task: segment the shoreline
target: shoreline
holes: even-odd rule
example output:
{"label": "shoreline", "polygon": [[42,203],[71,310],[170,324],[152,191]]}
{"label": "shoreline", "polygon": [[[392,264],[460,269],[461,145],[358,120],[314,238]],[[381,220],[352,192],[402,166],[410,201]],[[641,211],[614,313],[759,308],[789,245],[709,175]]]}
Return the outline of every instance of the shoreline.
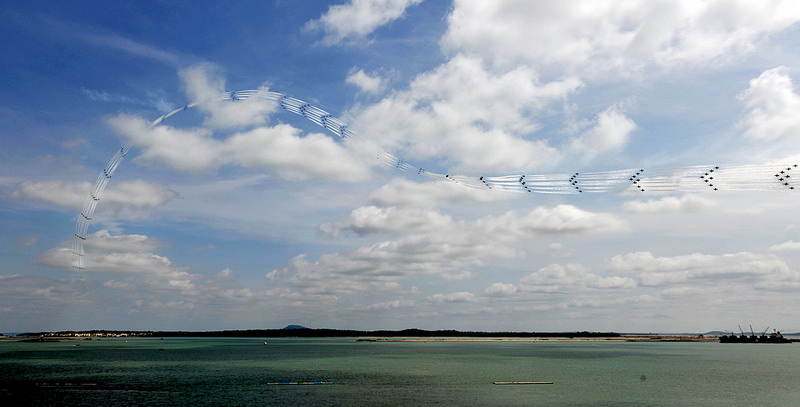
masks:
{"label": "shoreline", "polygon": [[[437,343],[478,342],[531,343],[552,343],[565,342],[578,343],[601,342],[709,342],[719,343],[719,336],[670,335],[649,335],[623,334],[618,336],[592,336],[582,337],[560,336],[536,336],[526,337],[504,336],[488,337],[476,336],[472,337],[468,336],[451,337],[447,336],[436,337],[424,336],[391,337],[366,335],[350,336],[330,336],[341,338],[353,338],[358,342],[396,343],[405,342],[433,342]],[[54,335],[35,337],[13,336],[0,337],[0,343],[11,342],[52,343],[64,341],[99,341],[103,339],[132,339],[136,337],[115,337],[111,338],[68,336],[60,336]],[[208,336],[187,336],[182,337],[189,338],[193,337],[202,338],[208,338]],[[299,336],[293,336],[287,335],[282,338],[302,338]],[[164,338],[154,335],[146,338]],[[239,338],[255,338],[251,336],[242,336]]]}
{"label": "shoreline", "polygon": [[719,342],[719,338],[715,336],[666,335],[622,335],[613,337],[587,337],[583,338],[565,337],[539,337],[523,338],[507,337],[485,338],[476,337],[472,338],[447,338],[449,337],[435,338],[422,337],[416,338],[360,338],[356,341],[363,342],[499,342],[514,343],[519,342],[523,343],[552,342],[711,342],[715,343]]}

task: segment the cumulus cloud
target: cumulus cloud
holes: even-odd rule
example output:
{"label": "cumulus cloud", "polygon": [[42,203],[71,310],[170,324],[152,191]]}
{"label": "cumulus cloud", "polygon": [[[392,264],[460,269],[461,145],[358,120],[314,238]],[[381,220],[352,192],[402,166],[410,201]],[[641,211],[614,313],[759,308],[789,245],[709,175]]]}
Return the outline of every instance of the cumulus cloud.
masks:
{"label": "cumulus cloud", "polygon": [[678,197],[669,196],[658,199],[651,199],[646,201],[638,200],[626,202],[623,206],[626,212],[647,214],[679,212],[692,212],[714,207],[716,203],[710,199],[697,195],[687,195],[689,194]]}
{"label": "cumulus cloud", "polygon": [[376,73],[368,74],[362,69],[357,70],[353,69],[348,75],[346,79],[346,83],[356,86],[361,92],[369,94],[377,94],[382,92],[386,85],[386,81],[377,74]]}
{"label": "cumulus cloud", "polygon": [[597,154],[609,151],[616,151],[620,150],[627,145],[631,134],[637,127],[633,121],[625,115],[620,106],[615,105],[598,114],[595,120],[595,125],[584,134],[572,141],[571,146],[576,151],[589,154]]}
{"label": "cumulus cloud", "polygon": [[360,235],[397,231],[413,231],[417,233],[428,231],[433,231],[448,227],[453,224],[452,218],[430,210],[415,208],[406,209],[394,207],[384,208],[372,206],[358,208],[352,211],[348,220],[337,223],[325,223],[320,226],[320,230],[325,234],[331,236],[338,236],[341,230],[350,230]]}
{"label": "cumulus cloud", "polygon": [[143,180],[136,180],[132,181],[123,181],[115,184],[104,191],[103,197],[104,205],[108,205],[110,210],[114,210],[117,208],[131,208],[139,210],[151,209],[162,205],[178,196],[178,192],[171,190],[167,185],[151,183]]}
{"label": "cumulus cloud", "polygon": [[24,181],[18,184],[12,192],[11,197],[17,199],[29,199],[42,201],[77,210],[81,209],[83,202],[91,189],[91,183],[87,182],[77,184],[73,184],[58,180],[46,180],[44,181]]}
{"label": "cumulus cloud", "polygon": [[[516,247],[516,243],[545,236],[571,235],[604,232],[625,232],[628,226],[613,215],[585,211],[569,205],[560,205],[554,208],[537,207],[525,215],[510,211],[498,216],[485,216],[471,221],[456,220],[433,209],[367,206],[354,210],[348,219],[342,222],[325,224],[320,228],[326,233],[333,236],[347,230],[363,235],[380,233],[399,234],[399,237],[356,249],[322,255],[315,261],[309,261],[306,255],[297,256],[285,268],[273,270],[265,275],[268,281],[285,283],[294,292],[333,296],[380,290],[397,290],[401,283],[422,276],[436,276],[446,280],[462,280],[472,278],[475,268],[484,266],[496,260],[519,258],[526,254]],[[507,292],[512,288],[495,285],[490,291],[493,296]],[[623,284],[615,281],[598,279],[597,286]]]}
{"label": "cumulus cloud", "polygon": [[[85,243],[86,255],[86,267],[83,271],[91,273],[107,273],[135,277],[141,281],[167,289],[189,289],[193,287],[193,281],[198,277],[189,273],[186,267],[176,265],[166,257],[156,254],[155,250],[164,246],[159,240],[141,235],[111,235],[107,230],[102,230],[88,236]],[[39,264],[62,268],[66,270],[76,271],[70,268],[72,253],[69,242],[65,242],[58,247],[48,250],[40,255],[35,261]]]}
{"label": "cumulus cloud", "polygon": [[399,281],[425,275],[436,276],[449,280],[465,278],[470,276],[464,274],[464,270],[474,266],[483,264],[491,259],[513,258],[522,255],[518,250],[472,235],[455,235],[440,233],[404,236],[396,240],[380,242],[369,246],[337,253],[321,255],[315,262],[308,261],[305,255],[296,256],[286,268],[267,273],[267,279],[274,279],[279,276],[289,276],[285,283],[303,291],[309,287],[332,294],[338,294],[395,289]]}
{"label": "cumulus cloud", "polygon": [[528,238],[539,235],[554,235],[577,234],[601,232],[624,232],[628,230],[627,224],[619,218],[611,214],[590,212],[571,205],[559,205],[553,208],[537,207],[526,215],[519,216],[515,211],[511,211],[499,217],[488,216],[480,219],[475,222],[481,233],[500,239],[519,238]]}
{"label": "cumulus cloud", "polygon": [[369,200],[377,206],[384,207],[436,207],[446,203],[458,202],[462,203],[477,202],[488,202],[507,199],[518,199],[521,195],[514,193],[507,193],[494,191],[490,192],[471,188],[466,188],[462,185],[438,181],[420,183],[412,181],[406,178],[394,178],[370,194]]}
{"label": "cumulus cloud", "polygon": [[463,291],[447,294],[435,294],[428,297],[428,300],[434,303],[439,304],[448,303],[471,302],[476,301],[476,296],[470,292]]}
{"label": "cumulus cloud", "polygon": [[747,116],[740,124],[745,130],[745,137],[757,140],[790,140],[797,141],[800,137],[800,118],[797,113],[800,109],[800,96],[795,92],[795,88],[791,79],[788,75],[786,67],[779,67],[764,72],[757,78],[751,80],[748,89],[740,96],[749,110]]}
{"label": "cumulus cloud", "polygon": [[13,275],[0,276],[0,298],[3,298],[4,306],[0,308],[0,313],[3,313],[4,323],[23,326],[26,320],[35,319],[37,323],[58,324],[60,319],[64,319],[64,311],[69,309],[70,305],[86,302],[86,288],[76,279],[58,279],[35,276]]}
{"label": "cumulus cloud", "polygon": [[146,121],[137,117],[122,115],[110,118],[109,124],[133,145],[142,149],[136,160],[155,166],[162,166],[181,171],[194,172],[213,170],[225,165],[235,165],[247,168],[259,168],[274,171],[285,179],[296,180],[319,178],[347,182],[364,180],[369,174],[369,168],[365,162],[357,158],[345,147],[326,135],[318,133],[308,134],[301,138],[301,130],[286,124],[281,124],[271,127],[259,127],[235,134],[222,140],[214,138],[212,132],[206,128],[179,129],[164,125],[153,127]]}
{"label": "cumulus cloud", "polygon": [[352,0],[347,4],[330,6],[327,12],[317,20],[308,21],[305,27],[310,30],[321,30],[325,32],[323,43],[330,45],[346,43],[357,43],[362,41],[371,33],[380,27],[402,17],[408,7],[418,4],[423,0]]}
{"label": "cumulus cloud", "polygon": [[[584,87],[583,78],[611,78],[651,71],[653,67],[666,71],[679,67],[729,63],[750,52],[758,41],[800,20],[800,7],[788,2],[749,4],[725,1],[627,2],[585,0],[567,3],[559,1],[522,2],[514,0],[502,0],[493,2],[456,1],[448,19],[448,30],[440,43],[450,59],[436,68],[415,77],[406,91],[397,91],[375,104],[357,109],[353,126],[362,134],[381,136],[380,144],[412,160],[436,159],[450,166],[447,170],[482,175],[495,172],[528,171],[560,164],[564,154],[552,146],[549,139],[536,133],[541,129],[536,117],[545,114],[551,104],[563,101]],[[593,125],[565,144],[568,151],[583,155],[593,155],[625,149],[638,126],[619,103],[596,114]]]}
{"label": "cumulus cloud", "polygon": [[800,243],[793,240],[774,245],[769,248],[770,251],[800,251]]}
{"label": "cumulus cloud", "polygon": [[101,252],[154,252],[162,248],[168,245],[157,238],[139,234],[121,235],[113,235],[107,230],[100,230],[88,236],[84,246],[88,250],[95,250]]}
{"label": "cumulus cloud", "polygon": [[[753,50],[755,44],[770,34],[780,31],[800,20],[800,7],[790,0],[759,2],[727,1],[723,0],[699,2],[691,0],[662,2],[644,1],[584,0],[565,2],[557,0],[530,2],[511,0],[487,2],[456,0],[449,21],[448,31],[441,41],[445,49],[470,52],[504,64],[528,63],[554,72],[581,71],[590,74],[614,70],[618,74],[632,73],[653,65],[668,69],[680,66],[730,62]],[[510,39],[525,39],[525,46],[519,46],[518,42]]]}
{"label": "cumulus cloud", "polygon": [[458,169],[467,169],[473,173],[477,171],[503,171],[536,168],[551,162],[555,150],[542,140],[531,140],[525,137],[539,128],[533,113],[579,89],[582,84],[578,79],[570,78],[545,84],[539,84],[535,71],[525,66],[498,72],[488,70],[481,59],[464,55],[458,55],[434,70],[417,76],[407,91],[398,92],[358,112],[354,125],[361,134],[376,134],[381,136],[381,144],[390,148],[404,150],[401,155],[416,159],[443,157],[455,163]]}
{"label": "cumulus cloud", "polygon": [[[149,311],[160,315],[177,313],[203,306],[209,312],[223,313],[232,308],[256,306],[261,303],[264,294],[235,283],[236,274],[228,267],[209,277],[191,272],[189,267],[174,263],[170,258],[157,253],[168,245],[154,237],[142,235],[114,235],[104,229],[88,236],[85,243],[86,255],[86,268],[79,272],[91,275],[93,280],[101,281],[105,277],[114,277],[102,282],[102,286],[111,290],[124,291],[132,303],[129,312]],[[56,267],[75,272],[70,266],[71,255],[70,242],[64,242],[60,246],[44,252],[36,259],[36,263]]]}
{"label": "cumulus cloud", "polygon": [[[156,238],[143,235],[113,235],[107,230],[101,230],[87,236],[84,244],[86,259],[86,272],[95,273],[107,273],[125,275],[137,275],[164,281],[170,285],[187,286],[195,277],[188,273],[186,268],[175,264],[166,257],[155,253],[167,245]],[[72,257],[71,242],[64,242],[59,246],[43,253],[37,258],[36,263],[74,271],[70,266]]]}
{"label": "cumulus cloud", "polygon": [[272,170],[285,179],[298,180],[317,178],[347,182],[363,181],[369,174],[369,166],[343,143],[339,143],[331,137],[320,133],[304,134],[298,129],[286,124],[266,126],[270,114],[277,110],[277,105],[258,96],[258,92],[266,92],[267,88],[261,87],[255,95],[241,101],[223,101],[217,100],[225,90],[225,82],[212,65],[197,65],[180,71],[181,76],[186,86],[189,97],[206,116],[203,127],[179,128],[163,124],[154,127],[147,121],[141,118],[123,114],[108,119],[109,125],[132,145],[142,150],[136,160],[155,167],[164,167],[187,172],[198,172],[212,170],[228,165]]}
{"label": "cumulus cloud", "polygon": [[415,305],[415,301],[411,300],[406,300],[398,299],[389,301],[371,304],[362,308],[364,310],[372,311],[377,310],[387,310],[392,309],[413,307]]}
{"label": "cumulus cloud", "polygon": [[214,65],[208,64],[199,64],[180,70],[179,75],[184,83],[188,97],[194,103],[200,104],[196,107],[207,114],[205,124],[213,128],[237,128],[265,124],[271,114],[279,109],[275,102],[259,97],[259,94],[268,92],[268,88],[264,85],[258,89],[256,94],[246,99],[232,103],[220,101],[219,97],[229,90],[225,88],[225,81]]}
{"label": "cumulus cloud", "polygon": [[[177,192],[162,184],[152,183],[142,180],[125,181],[110,185],[104,192],[102,196],[103,205],[99,209],[116,211],[124,209],[145,210],[156,208],[177,197]],[[92,185],[88,182],[78,183],[71,183],[59,180],[47,180],[43,181],[25,181],[18,184],[11,194],[12,198],[37,200],[76,210],[80,210],[91,189]]]}
{"label": "cumulus cloud", "polygon": [[719,255],[711,255],[698,253],[671,257],[657,257],[649,252],[638,252],[615,256],[608,261],[608,269],[615,271],[630,274],[635,274],[642,285],[649,286],[666,286],[691,282],[696,283],[709,282],[713,283],[723,279],[729,283],[735,280],[756,282],[761,279],[788,278],[794,280],[798,278],[798,273],[793,271],[780,259],[773,255],[743,252],[739,253]]}
{"label": "cumulus cloud", "polygon": [[487,287],[485,291],[486,294],[492,296],[508,296],[513,294],[518,291],[518,287],[512,284],[497,282],[499,283],[494,283]]}
{"label": "cumulus cloud", "polygon": [[343,230],[351,230],[360,234],[367,234],[383,232],[409,232],[461,236],[473,236],[476,241],[479,235],[497,242],[506,242],[532,238],[543,235],[565,235],[604,232],[623,232],[628,229],[625,222],[611,214],[589,212],[570,205],[559,205],[553,208],[537,207],[524,216],[512,210],[499,216],[490,215],[471,221],[457,221],[434,210],[417,208],[403,209],[394,207],[382,208],[371,206],[358,208],[352,212],[348,220],[337,223],[326,223],[321,226],[321,230],[328,235],[336,236]]}
{"label": "cumulus cloud", "polygon": [[580,292],[586,289],[630,289],[636,287],[636,282],[629,277],[615,276],[602,276],[589,272],[583,265],[577,264],[562,265],[558,264],[553,264],[542,268],[533,273],[520,279],[520,290],[528,292],[543,292],[548,293],[565,291]]}

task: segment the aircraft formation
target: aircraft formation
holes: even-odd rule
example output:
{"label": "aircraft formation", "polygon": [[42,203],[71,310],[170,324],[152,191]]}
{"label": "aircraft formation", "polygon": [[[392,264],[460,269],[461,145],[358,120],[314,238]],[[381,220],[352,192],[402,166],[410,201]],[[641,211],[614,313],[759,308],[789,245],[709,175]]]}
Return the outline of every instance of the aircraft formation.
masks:
{"label": "aircraft formation", "polygon": [[[377,148],[376,159],[400,171],[417,174],[429,178],[484,190],[545,194],[624,193],[652,193],[718,191],[754,191],[795,190],[795,182],[791,175],[798,170],[798,164],[762,165],[734,165],[730,166],[708,165],[648,169],[640,168],[593,172],[580,172],[557,174],[518,174],[495,176],[471,176],[436,173],[414,165],[397,157],[385,149]],[[240,101],[255,97],[275,103],[284,110],[301,116],[324,128],[342,139],[358,139],[357,135],[344,123],[327,112],[306,102],[278,92],[251,90],[240,90],[223,94],[212,100],[230,102]],[[111,158],[96,179],[77,219],[73,241],[73,267],[82,270],[85,266],[84,242],[96,208],[108,183],[131,147],[123,146]],[[168,113],[154,120],[151,125],[155,127],[177,113],[196,107],[202,103],[191,103]]]}

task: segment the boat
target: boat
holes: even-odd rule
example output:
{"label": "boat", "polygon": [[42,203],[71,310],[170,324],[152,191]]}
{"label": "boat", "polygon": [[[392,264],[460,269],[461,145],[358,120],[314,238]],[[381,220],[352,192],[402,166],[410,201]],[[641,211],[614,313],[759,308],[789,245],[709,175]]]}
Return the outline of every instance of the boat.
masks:
{"label": "boat", "polygon": [[499,385],[524,385],[545,384],[553,384],[553,382],[551,381],[496,381],[492,384]]}
{"label": "boat", "polygon": [[763,331],[760,336],[756,336],[751,327],[751,331],[749,336],[744,333],[739,326],[741,334],[738,336],[733,332],[729,330],[728,335],[724,335],[719,338],[720,343],[791,343],[792,341],[782,335],[780,331],[773,330],[773,332],[766,336],[766,332],[769,328]]}

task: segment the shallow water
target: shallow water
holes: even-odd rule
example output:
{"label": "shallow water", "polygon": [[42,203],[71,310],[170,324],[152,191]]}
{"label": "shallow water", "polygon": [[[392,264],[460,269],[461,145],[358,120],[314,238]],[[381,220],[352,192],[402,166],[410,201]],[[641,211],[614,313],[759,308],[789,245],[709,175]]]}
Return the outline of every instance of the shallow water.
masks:
{"label": "shallow water", "polygon": [[[627,342],[357,342],[353,339],[275,339],[239,338],[136,338],[52,343],[0,343],[0,402],[4,405],[191,405],[202,404],[225,405],[421,406],[440,405],[565,406],[794,406],[800,399],[800,346],[796,344],[641,343]],[[546,385],[493,385],[494,381],[553,381]],[[270,382],[325,381],[318,385],[269,385]]]}

